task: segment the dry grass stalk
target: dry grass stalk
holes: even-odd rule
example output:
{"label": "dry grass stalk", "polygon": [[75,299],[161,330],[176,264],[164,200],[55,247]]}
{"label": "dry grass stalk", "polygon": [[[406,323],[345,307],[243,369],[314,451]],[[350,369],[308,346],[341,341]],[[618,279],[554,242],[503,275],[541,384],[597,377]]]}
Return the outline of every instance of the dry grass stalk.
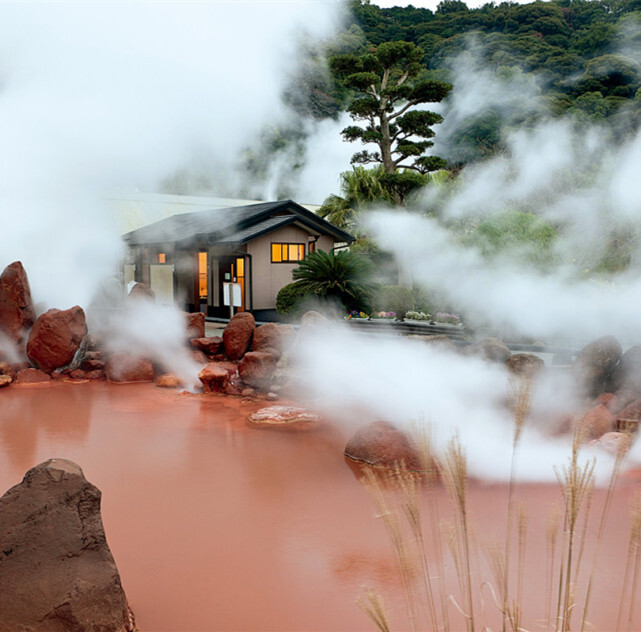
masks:
{"label": "dry grass stalk", "polygon": [[521,376],[510,380],[509,384],[511,388],[510,405],[514,421],[512,454],[508,492],[505,549],[503,571],[504,575],[501,584],[501,591],[503,607],[503,632],[505,632],[507,623],[509,600],[509,578],[513,514],[513,501],[515,482],[514,480],[517,448],[525,422],[531,406],[532,392],[532,376]]}
{"label": "dry grass stalk", "polygon": [[584,604],[583,616],[581,626],[581,632],[584,632],[586,626],[593,585],[593,581],[609,512],[614,491],[620,474],[621,468],[627,455],[628,451],[629,442],[620,441],[618,445],[617,453],[611,474],[604,504],[601,514],[591,569]]}
{"label": "dry grass stalk", "polygon": [[556,552],[557,539],[561,518],[561,512],[558,506],[555,506],[552,512],[548,518],[548,522],[546,532],[546,544],[548,567],[548,571],[546,578],[546,616],[545,614],[546,628],[551,624],[551,613],[554,579],[554,572]]}
{"label": "dry grass stalk", "polygon": [[468,632],[474,632],[474,609],[472,588],[469,523],[467,504],[467,465],[465,456],[463,452],[459,438],[456,434],[450,441],[444,457],[442,469],[447,490],[454,504],[458,511],[461,530],[462,548],[464,567],[463,580],[465,585],[466,603],[466,621]]}
{"label": "dry grass stalk", "polygon": [[582,466],[578,461],[579,449],[582,442],[580,431],[575,433],[569,465],[556,472],[561,489],[565,507],[565,532],[566,536],[565,555],[565,576],[561,578],[559,589],[559,596],[563,595],[561,612],[557,608],[557,630],[559,624],[564,632],[570,630],[571,615],[574,608],[573,596],[572,572],[574,568],[575,560],[573,559],[577,526],[580,514],[586,500],[591,493],[594,483],[594,476],[595,460],[591,459]]}
{"label": "dry grass stalk", "polygon": [[[625,571],[624,575],[616,627],[617,631],[621,629],[624,608],[628,593],[630,594],[629,601],[628,618],[626,630],[630,631],[635,606],[639,569],[641,561],[641,492],[636,492],[631,504],[631,523]],[[629,592],[627,587],[630,582],[631,574],[632,576],[632,586]]]}
{"label": "dry grass stalk", "polygon": [[390,629],[382,597],[379,592],[372,589],[365,589],[365,598],[358,601],[358,605],[363,609],[368,616],[374,623],[381,632],[390,632]]}
{"label": "dry grass stalk", "polygon": [[[376,474],[368,468],[365,473],[365,485],[377,508],[378,513],[377,517],[381,519],[392,545],[396,558],[405,593],[411,629],[417,630],[417,611],[414,590],[414,566],[411,553],[408,549],[407,543],[401,527],[397,512],[389,505]],[[397,474],[391,473],[388,481],[393,485],[398,479]]]}

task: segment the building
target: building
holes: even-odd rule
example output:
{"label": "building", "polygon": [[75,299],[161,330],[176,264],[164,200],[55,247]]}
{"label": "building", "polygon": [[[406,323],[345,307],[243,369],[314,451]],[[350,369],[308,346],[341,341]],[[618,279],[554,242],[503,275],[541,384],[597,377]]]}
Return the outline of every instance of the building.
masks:
{"label": "building", "polygon": [[123,236],[129,248],[129,258],[125,267],[125,280],[145,283],[153,289],[159,301],[181,303],[187,311],[202,311],[213,317],[229,317],[231,300],[236,306],[235,311],[251,311],[258,320],[274,320],[277,292],[292,280],[292,271],[307,254],[316,249],[328,251],[348,244],[354,239],[351,235],[327,222],[306,208],[290,200],[180,213],[129,232]]}

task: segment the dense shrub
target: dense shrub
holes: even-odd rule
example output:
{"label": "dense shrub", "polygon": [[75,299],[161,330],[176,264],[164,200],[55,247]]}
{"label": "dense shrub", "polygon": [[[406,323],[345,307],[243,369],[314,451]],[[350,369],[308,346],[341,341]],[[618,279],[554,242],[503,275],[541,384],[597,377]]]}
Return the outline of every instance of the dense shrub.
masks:
{"label": "dense shrub", "polygon": [[282,287],[279,291],[276,298],[276,308],[278,313],[283,316],[293,317],[297,315],[302,306],[305,296],[293,282]]}

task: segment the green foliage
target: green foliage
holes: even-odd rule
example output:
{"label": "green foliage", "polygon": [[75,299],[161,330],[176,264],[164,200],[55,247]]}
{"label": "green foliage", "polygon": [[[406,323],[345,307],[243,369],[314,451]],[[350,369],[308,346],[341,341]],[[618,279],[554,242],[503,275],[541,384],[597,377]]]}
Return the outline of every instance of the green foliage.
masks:
{"label": "green foliage", "polygon": [[451,89],[452,85],[421,76],[423,50],[410,41],[392,41],[383,43],[361,55],[347,54],[335,56],[330,61],[330,66],[335,75],[357,94],[347,109],[353,119],[361,125],[350,125],[342,131],[344,139],[349,142],[359,140],[364,143],[377,145],[378,151],[365,150],[355,153],[351,160],[353,164],[381,163],[388,174],[393,174],[398,168],[410,168],[422,174],[442,167],[442,161],[426,160],[424,154],[433,143],[428,140],[434,136],[431,126],[443,121],[439,114],[415,109],[422,104],[440,102]]}
{"label": "green foliage", "polygon": [[297,316],[299,312],[305,297],[295,285],[293,282],[282,287],[277,294],[276,303],[277,312],[281,315],[291,317]]}
{"label": "green foliage", "polygon": [[485,258],[508,257],[520,263],[545,268],[554,261],[553,247],[558,236],[554,228],[532,213],[513,210],[506,210],[495,214],[480,222],[476,228],[465,240],[466,244],[478,248]]}
{"label": "green foliage", "polygon": [[321,249],[308,254],[305,258],[292,273],[294,281],[291,285],[301,296],[319,299],[332,299],[338,301],[348,310],[371,311],[370,298],[371,284],[367,279],[369,272],[369,261],[363,256],[346,250],[325,252]]}
{"label": "green foliage", "polygon": [[415,307],[415,298],[412,289],[403,286],[395,285],[378,286],[373,297],[375,311],[392,311],[396,313],[398,319],[404,319],[406,312],[413,310]]}

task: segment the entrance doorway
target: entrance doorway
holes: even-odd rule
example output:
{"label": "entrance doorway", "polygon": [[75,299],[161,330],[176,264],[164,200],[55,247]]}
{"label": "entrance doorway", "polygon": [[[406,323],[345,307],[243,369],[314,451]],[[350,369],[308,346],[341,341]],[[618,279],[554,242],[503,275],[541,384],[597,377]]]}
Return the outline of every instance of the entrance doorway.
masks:
{"label": "entrance doorway", "polygon": [[229,306],[224,306],[224,283],[239,283],[241,290],[241,306],[234,308],[234,314],[245,310],[245,261],[243,257],[227,257],[219,260],[219,304],[225,313],[229,315]]}

